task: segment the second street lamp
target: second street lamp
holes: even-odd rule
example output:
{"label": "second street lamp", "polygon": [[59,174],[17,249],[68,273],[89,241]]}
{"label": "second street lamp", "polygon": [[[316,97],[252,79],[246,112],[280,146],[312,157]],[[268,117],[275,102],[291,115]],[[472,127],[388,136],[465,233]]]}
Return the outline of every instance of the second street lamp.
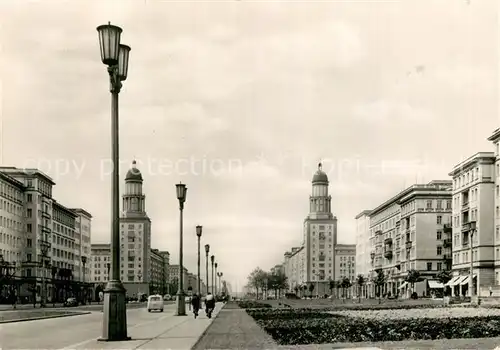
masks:
{"label": "second street lamp", "polygon": [[112,96],[111,129],[112,162],[113,166],[112,173],[112,188],[111,243],[111,275],[104,290],[103,327],[102,341],[121,341],[131,339],[127,335],[126,300],[126,291],[120,279],[120,230],[119,165],[119,128],[118,105],[118,96],[122,86],[122,82],[127,78],[130,47],[120,43],[122,29],[109,23],[98,27],[101,57],[102,62],[107,66],[110,82],[110,91]]}
{"label": "second street lamp", "polygon": [[216,261],[214,265],[215,269],[215,285],[214,283],[215,291],[214,296],[218,295],[217,294],[217,270],[218,264]]}
{"label": "second street lamp", "polygon": [[201,281],[200,262],[200,244],[202,233],[202,227],[203,226],[200,225],[196,226],[197,244],[197,275],[198,273],[197,279],[198,277],[197,284],[197,293],[201,295]]}
{"label": "second street lamp", "polygon": [[183,276],[184,278],[183,269],[183,214],[184,204],[186,199],[187,189],[185,184],[180,183],[176,185],[177,194],[177,198],[179,202],[180,217],[179,248],[179,279],[177,297],[177,316],[186,316],[185,303],[185,297],[183,287]]}
{"label": "second street lamp", "polygon": [[223,292],[221,288],[221,278],[223,275],[223,273],[222,272],[218,272],[216,276],[218,277],[218,281],[217,283],[219,291],[222,297]]}
{"label": "second street lamp", "polygon": [[212,289],[212,294],[214,294],[214,265],[215,257],[213,254],[211,257],[212,273],[212,279],[211,277],[212,286],[211,291]]}
{"label": "second street lamp", "polygon": [[209,257],[210,245],[208,244],[205,245],[206,261],[206,294],[210,293],[209,292],[209,276],[208,261]]}

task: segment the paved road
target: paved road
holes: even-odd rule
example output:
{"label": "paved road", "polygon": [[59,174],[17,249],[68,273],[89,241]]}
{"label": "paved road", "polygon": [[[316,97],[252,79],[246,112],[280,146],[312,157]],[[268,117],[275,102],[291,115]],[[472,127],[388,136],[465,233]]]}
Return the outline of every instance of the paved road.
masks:
{"label": "paved road", "polygon": [[[102,308],[102,304],[94,303],[93,304],[81,305],[77,307],[66,307],[62,304],[58,303],[53,306],[53,304],[47,304],[45,308],[40,308],[39,303],[34,309],[32,304],[25,304],[17,305],[16,310],[10,305],[3,305],[5,304],[0,305],[0,311],[7,311],[20,310],[18,311],[27,310],[39,310],[59,308],[63,308],[68,310],[100,311]],[[142,302],[143,303],[127,303],[127,308],[145,307],[146,303]],[[165,302],[166,305],[173,302]]]}
{"label": "paved road", "polygon": [[[75,348],[80,344],[99,337],[102,331],[102,320],[103,314],[100,312],[92,312],[91,314],[76,316],[42,320],[22,322],[18,323],[8,323],[0,325],[0,334],[2,350],[9,349],[69,349]],[[163,313],[156,312],[148,313],[145,307],[141,308],[127,310],[127,321],[129,332],[135,328],[149,324],[153,324],[164,318],[173,315],[175,310],[175,305],[167,304]]]}

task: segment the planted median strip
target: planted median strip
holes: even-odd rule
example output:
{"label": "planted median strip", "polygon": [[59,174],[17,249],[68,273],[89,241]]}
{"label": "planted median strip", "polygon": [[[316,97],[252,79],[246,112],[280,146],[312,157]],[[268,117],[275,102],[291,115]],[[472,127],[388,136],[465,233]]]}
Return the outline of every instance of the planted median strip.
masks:
{"label": "planted median strip", "polygon": [[322,344],[331,343],[366,342],[449,339],[470,338],[500,337],[500,310],[489,310],[474,308],[442,308],[406,310],[388,310],[328,312],[309,309],[246,309],[247,313],[280,345]]}
{"label": "planted median strip", "polygon": [[30,310],[28,311],[5,311],[0,314],[0,323],[4,323],[19,322],[37,320],[52,318],[65,317],[81,315],[90,314],[90,312],[80,311],[71,311],[49,310]]}

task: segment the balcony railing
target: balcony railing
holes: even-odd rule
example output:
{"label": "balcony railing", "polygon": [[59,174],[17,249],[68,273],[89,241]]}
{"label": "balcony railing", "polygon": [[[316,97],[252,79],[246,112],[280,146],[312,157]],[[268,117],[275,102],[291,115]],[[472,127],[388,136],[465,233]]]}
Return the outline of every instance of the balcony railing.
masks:
{"label": "balcony railing", "polygon": [[447,238],[443,240],[443,246],[444,248],[451,247],[452,245],[452,240],[451,238]]}
{"label": "balcony railing", "polygon": [[386,250],[384,253],[384,257],[388,259],[392,259],[393,255],[393,251],[391,250]]}
{"label": "balcony railing", "polygon": [[452,225],[449,223],[447,223],[443,225],[443,232],[446,233],[452,233]]}
{"label": "balcony railing", "polygon": [[451,254],[443,254],[442,256],[444,261],[452,260],[452,258]]}
{"label": "balcony railing", "polygon": [[462,202],[462,210],[468,210],[469,208],[469,201],[466,201]]}
{"label": "balcony railing", "polygon": [[392,242],[392,238],[389,237],[384,240],[384,244],[388,245],[392,245],[393,241]]}
{"label": "balcony railing", "polygon": [[382,231],[381,230],[377,230],[375,233],[375,235],[381,235],[382,233]]}
{"label": "balcony railing", "polygon": [[411,249],[412,245],[412,241],[407,241],[405,244],[405,248],[407,249]]}

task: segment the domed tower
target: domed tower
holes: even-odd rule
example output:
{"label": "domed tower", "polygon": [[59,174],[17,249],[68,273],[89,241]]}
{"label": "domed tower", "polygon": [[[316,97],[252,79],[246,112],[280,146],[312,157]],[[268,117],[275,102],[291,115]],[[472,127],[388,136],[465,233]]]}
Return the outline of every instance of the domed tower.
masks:
{"label": "domed tower", "polygon": [[331,197],[328,193],[329,180],[327,175],[322,169],[322,165],[320,162],[318,165],[318,169],[314,175],[312,181],[312,193],[310,197],[310,209],[309,218],[314,219],[332,219],[333,215],[331,212]]}
{"label": "domed tower", "polygon": [[145,207],[145,196],[142,191],[142,187],[143,181],[142,175],[140,171],[137,167],[135,159],[132,163],[132,166],[127,173],[125,179],[125,190],[123,196],[123,211],[125,217],[129,217],[146,216]]}

